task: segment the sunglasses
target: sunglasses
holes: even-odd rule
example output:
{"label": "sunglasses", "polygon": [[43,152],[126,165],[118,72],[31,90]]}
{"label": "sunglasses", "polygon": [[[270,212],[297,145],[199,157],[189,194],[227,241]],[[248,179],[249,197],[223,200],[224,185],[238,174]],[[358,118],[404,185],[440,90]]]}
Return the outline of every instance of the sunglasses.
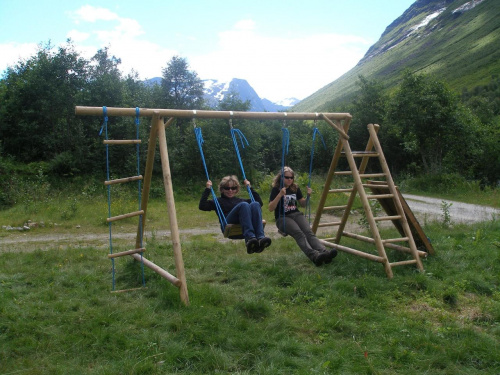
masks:
{"label": "sunglasses", "polygon": [[238,188],[237,186],[228,187],[226,186],[222,188],[227,191],[230,190],[236,191]]}
{"label": "sunglasses", "polygon": [[292,176],[284,176],[284,179],[292,179],[293,181],[294,177]]}

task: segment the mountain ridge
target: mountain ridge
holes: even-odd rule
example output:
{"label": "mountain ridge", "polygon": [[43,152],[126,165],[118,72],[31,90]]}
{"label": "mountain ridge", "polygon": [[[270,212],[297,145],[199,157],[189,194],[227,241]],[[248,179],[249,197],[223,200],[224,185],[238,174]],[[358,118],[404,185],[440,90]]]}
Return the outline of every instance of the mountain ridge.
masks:
{"label": "mountain ridge", "polygon": [[370,79],[380,80],[388,91],[398,84],[402,72],[407,69],[415,73],[431,74],[448,83],[452,89],[459,92],[465,88],[470,89],[478,85],[488,83],[492,76],[500,73],[500,2],[493,0],[418,0],[389,25],[376,43],[370,47],[365,55],[357,65],[336,80],[328,84],[293,107],[292,110],[308,112],[330,110],[352,99],[358,89],[357,82],[360,75]]}
{"label": "mountain ridge", "polygon": [[[283,99],[278,102],[273,102],[265,98],[261,98],[249,83],[244,79],[234,78],[229,81],[219,81],[215,79],[208,79],[202,80],[204,87],[204,99],[206,104],[212,108],[216,108],[219,102],[224,99],[225,95],[232,93],[237,94],[240,100],[244,102],[249,100],[250,104],[250,111],[255,112],[277,112],[287,110],[298,103],[300,101],[295,98],[287,98]],[[144,81],[145,85],[161,84],[162,77],[155,77]]]}

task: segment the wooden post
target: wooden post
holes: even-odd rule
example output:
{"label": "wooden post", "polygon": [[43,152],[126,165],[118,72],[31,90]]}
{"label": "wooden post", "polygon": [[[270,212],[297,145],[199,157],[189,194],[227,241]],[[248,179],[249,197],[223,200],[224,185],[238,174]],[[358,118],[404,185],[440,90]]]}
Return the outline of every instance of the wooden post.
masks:
{"label": "wooden post", "polygon": [[171,238],[173,245],[174,259],[177,273],[177,277],[180,281],[179,289],[180,291],[180,298],[185,305],[189,305],[189,300],[183,260],[182,255],[178,225],[177,221],[174,197],[171,176],[165,130],[165,124],[162,117],[159,116],[159,112],[155,112],[152,121],[157,124],[159,144],[162,168],[168,215],[169,219],[171,234]]}

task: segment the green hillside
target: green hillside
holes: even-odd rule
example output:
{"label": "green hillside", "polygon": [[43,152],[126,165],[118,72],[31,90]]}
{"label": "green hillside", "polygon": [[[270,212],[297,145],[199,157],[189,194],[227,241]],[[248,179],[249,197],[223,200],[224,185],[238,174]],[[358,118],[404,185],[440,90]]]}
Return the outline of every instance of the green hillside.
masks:
{"label": "green hillside", "polygon": [[476,86],[488,83],[493,75],[500,75],[500,0],[458,0],[452,1],[418,0],[387,28],[377,43],[370,48],[362,60],[350,71],[302,101],[293,108],[296,111],[318,111],[330,109],[350,99],[358,88],[356,84],[359,75],[378,80],[389,90],[397,85],[403,70],[407,69],[417,73],[431,74],[448,83],[451,88],[459,92],[465,88],[470,89]]}

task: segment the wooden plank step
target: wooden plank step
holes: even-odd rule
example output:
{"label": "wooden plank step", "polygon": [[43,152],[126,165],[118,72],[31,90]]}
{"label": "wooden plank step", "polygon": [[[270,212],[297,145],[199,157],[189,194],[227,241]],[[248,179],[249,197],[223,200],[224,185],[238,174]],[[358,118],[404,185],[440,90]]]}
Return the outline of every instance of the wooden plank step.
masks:
{"label": "wooden plank step", "polygon": [[104,182],[104,185],[110,185],[129,182],[140,180],[144,179],[142,175],[137,175],[139,176],[134,176],[125,178],[110,180]]}
{"label": "wooden plank step", "polygon": [[335,174],[333,175],[352,175],[352,171],[337,171],[333,173]]}
{"label": "wooden plank step", "polygon": [[382,221],[395,220],[399,220],[403,217],[400,215],[396,215],[392,216],[386,216],[374,217],[374,220],[377,221]]}
{"label": "wooden plank step", "polygon": [[409,241],[409,237],[402,237],[402,238],[384,239],[383,238],[382,243],[386,244],[387,243],[401,242],[405,242]]}
{"label": "wooden plank step", "polygon": [[121,293],[133,291],[145,289],[147,289],[147,287],[137,287],[139,288],[134,288],[118,290],[111,291],[111,293]]}
{"label": "wooden plank step", "polygon": [[329,193],[337,193],[352,192],[353,190],[353,188],[347,188],[343,189],[331,189],[330,188]]}
{"label": "wooden plank step", "polygon": [[323,223],[318,224],[318,227],[322,227],[337,226],[341,224],[341,221],[339,221],[335,222]]}
{"label": "wooden plank step", "polygon": [[367,199],[381,199],[394,198],[394,195],[392,194],[378,194],[376,195],[367,195]]}
{"label": "wooden plank step", "polygon": [[141,211],[138,211],[130,213],[112,217],[110,217],[106,219],[108,223],[111,222],[128,218],[136,216],[143,215],[144,214],[144,210],[139,210]]}
{"label": "wooden plank step", "polygon": [[[242,228],[240,224],[227,224],[225,227],[224,233],[224,237],[226,238],[237,239],[243,239],[243,233]],[[263,220],[262,221],[263,228],[265,228],[266,222],[267,221]]]}
{"label": "wooden plank step", "polygon": [[362,184],[363,187],[372,188],[372,187],[376,188],[381,187],[387,187],[388,189],[388,186],[381,185],[377,184]]}
{"label": "wooden plank step", "polygon": [[[359,177],[364,178],[373,178],[386,177],[386,174],[384,173],[364,173],[359,175],[361,176]],[[384,181],[379,181],[385,183],[387,183]],[[375,183],[378,181],[372,181]]]}
{"label": "wooden plank step", "polygon": [[139,144],[143,143],[140,141],[142,140],[136,139],[132,140],[105,140],[104,139],[103,144]]}
{"label": "wooden plank step", "polygon": [[[352,153],[353,157],[357,158],[364,157],[377,157],[380,155],[376,152],[366,151],[353,151]],[[345,153],[344,151],[341,153],[343,157],[344,155],[345,157]]]}
{"label": "wooden plank step", "polygon": [[146,249],[144,248],[136,248],[138,249],[134,249],[116,253],[108,254],[108,258],[114,258],[128,255],[145,252]]}

